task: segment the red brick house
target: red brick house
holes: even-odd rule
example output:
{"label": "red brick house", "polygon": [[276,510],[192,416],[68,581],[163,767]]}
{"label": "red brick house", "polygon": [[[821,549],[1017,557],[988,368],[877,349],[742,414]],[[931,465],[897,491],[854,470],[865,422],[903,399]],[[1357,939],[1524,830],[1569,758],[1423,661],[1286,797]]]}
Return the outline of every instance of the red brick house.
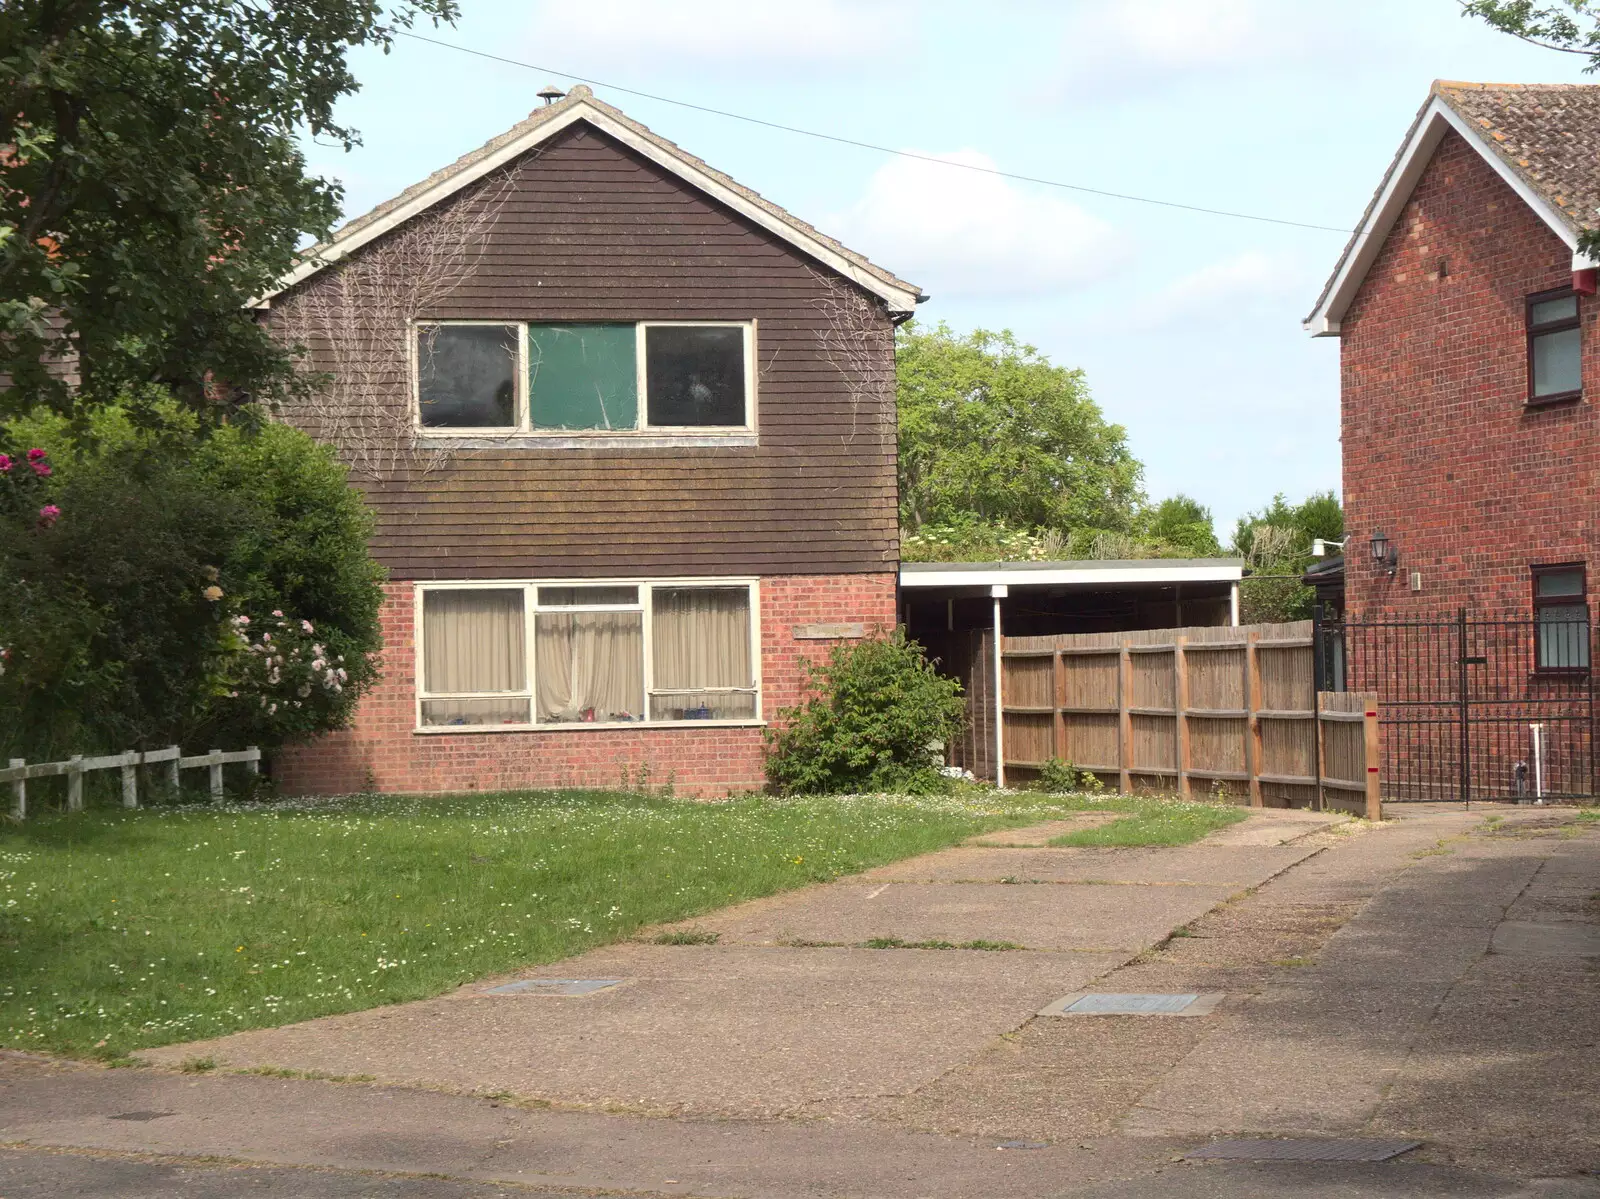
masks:
{"label": "red brick house", "polygon": [[708,795],[762,785],[763,724],[799,696],[800,660],[895,621],[898,548],[892,331],[921,298],[918,287],[898,279],[577,87],[495,140],[344,227],[262,303],[266,321],[305,346],[332,381],[316,396],[282,414],[340,448],[378,516],[373,552],[388,569],[381,682],[363,699],[352,729],[281,754],[273,769],[288,792],[427,791],[618,783],[626,774]]}
{"label": "red brick house", "polygon": [[[1545,589],[1539,580],[1554,567],[1579,572],[1552,587],[1582,604],[1600,555],[1600,354],[1595,353],[1595,270],[1575,249],[1579,233],[1600,223],[1600,85],[1523,86],[1438,82],[1424,105],[1305,326],[1314,335],[1340,338],[1344,501],[1347,515],[1346,605],[1355,618],[1432,614],[1467,606],[1478,613],[1530,616]],[[1370,538],[1380,531],[1394,560],[1375,561]]]}
{"label": "red brick house", "polygon": [[[1415,680],[1433,668],[1421,656],[1436,651],[1440,686],[1450,685],[1455,653],[1480,704],[1552,700],[1561,689],[1587,688],[1592,600],[1600,559],[1600,353],[1596,353],[1596,264],[1576,251],[1580,233],[1600,224],[1600,86],[1436,82],[1305,325],[1310,334],[1340,338],[1344,502],[1349,536],[1344,557],[1346,614],[1354,623],[1443,620],[1465,608],[1475,621],[1526,622],[1513,637],[1523,657],[1501,661],[1476,644],[1427,651],[1390,633],[1390,676],[1368,669],[1365,684],[1417,705],[1432,698]],[[1503,744],[1482,767],[1507,780],[1527,758],[1520,721],[1542,716],[1505,707]],[[1573,770],[1593,777],[1590,735],[1572,715]]]}

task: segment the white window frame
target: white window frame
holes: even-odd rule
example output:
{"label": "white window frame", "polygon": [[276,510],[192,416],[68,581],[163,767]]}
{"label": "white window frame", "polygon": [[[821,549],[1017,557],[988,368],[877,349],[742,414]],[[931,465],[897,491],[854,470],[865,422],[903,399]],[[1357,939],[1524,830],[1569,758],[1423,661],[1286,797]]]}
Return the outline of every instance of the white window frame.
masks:
{"label": "white window frame", "polygon": [[[672,321],[641,321],[636,324],[636,359],[639,403],[640,431],[650,433],[714,435],[719,434],[745,434],[755,431],[756,372],[754,368],[755,352],[755,321],[676,320]],[[716,328],[737,327],[743,330],[744,383],[745,399],[743,424],[730,426],[653,425],[649,423],[649,401],[647,379],[647,330],[655,327],[701,327]]]}
{"label": "white window frame", "polygon": [[[475,734],[509,732],[567,732],[600,729],[748,727],[764,725],[759,578],[750,577],[691,577],[644,579],[508,579],[417,582],[414,586],[414,732],[418,734]],[[748,593],[752,688],[699,688],[694,691],[754,692],[754,717],[737,719],[649,720],[650,700],[655,694],[675,694],[654,687],[653,636],[653,590],[695,588],[746,588]],[[536,616],[542,613],[601,612],[642,612],[643,698],[642,719],[634,721],[539,723],[535,709],[537,693]],[[522,590],[524,623],[524,689],[487,693],[433,693],[426,691],[424,597],[429,591]],[[422,716],[424,702],[471,699],[526,699],[531,723],[475,725],[425,725]],[[539,587],[637,587],[639,599],[633,604],[538,606]]]}
{"label": "white window frame", "polygon": [[[490,439],[499,443],[552,442],[584,443],[634,440],[673,441],[691,444],[752,437],[756,433],[758,378],[756,367],[757,321],[681,320],[634,321],[638,415],[636,427],[624,429],[564,429],[532,427],[528,390],[529,324],[554,325],[570,322],[453,318],[449,319],[412,319],[408,326],[408,374],[413,427],[421,439],[457,441],[475,438]],[[646,352],[646,329],[654,327],[736,327],[743,330],[745,407],[743,424],[727,426],[658,425],[650,424]],[[421,409],[419,340],[422,329],[449,326],[514,327],[517,331],[518,354],[514,382],[515,426],[431,426],[423,423]],[[571,322],[629,324],[624,322]]]}
{"label": "white window frame", "polygon": [[[420,435],[426,437],[503,437],[516,434],[527,427],[527,324],[516,320],[450,319],[446,320],[411,320],[408,329],[408,373],[413,424]],[[514,409],[515,423],[511,426],[436,426],[424,424],[422,418],[420,388],[420,332],[428,328],[441,328],[455,326],[512,328],[517,330],[517,356],[514,371]]]}

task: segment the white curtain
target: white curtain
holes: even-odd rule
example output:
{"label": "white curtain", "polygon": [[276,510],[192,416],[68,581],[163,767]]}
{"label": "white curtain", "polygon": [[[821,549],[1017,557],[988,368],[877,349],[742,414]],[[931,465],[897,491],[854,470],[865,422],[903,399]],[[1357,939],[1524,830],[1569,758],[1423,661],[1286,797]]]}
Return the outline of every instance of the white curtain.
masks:
{"label": "white curtain", "polygon": [[643,655],[642,612],[573,612],[536,615],[536,667],[538,719],[540,723],[563,723],[629,721],[642,719],[643,691]]}
{"label": "white curtain", "polygon": [[755,713],[750,648],[749,589],[739,588],[657,588],[653,594],[653,688],[651,716],[655,719],[751,719]]}
{"label": "white curtain", "polygon": [[[426,693],[520,691],[526,687],[523,591],[519,590],[466,589],[457,591],[425,590],[423,606],[423,688]],[[455,700],[428,700],[423,702],[423,723],[429,725],[528,723],[528,700],[510,697],[503,699]]]}

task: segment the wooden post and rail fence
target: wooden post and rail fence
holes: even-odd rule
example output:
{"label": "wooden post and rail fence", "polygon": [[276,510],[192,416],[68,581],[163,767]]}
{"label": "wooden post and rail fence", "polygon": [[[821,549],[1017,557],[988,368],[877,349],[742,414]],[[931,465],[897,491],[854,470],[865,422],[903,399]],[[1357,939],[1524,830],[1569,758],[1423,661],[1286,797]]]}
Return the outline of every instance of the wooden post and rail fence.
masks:
{"label": "wooden post and rail fence", "polygon": [[77,811],[83,808],[83,778],[86,773],[103,770],[121,771],[122,805],[127,808],[139,807],[138,767],[165,763],[167,785],[175,791],[179,788],[180,770],[208,768],[210,793],[213,800],[220,801],[223,796],[223,766],[232,763],[244,763],[252,774],[259,773],[261,752],[257,746],[230,752],[214,749],[204,754],[185,757],[178,745],[165,748],[143,752],[132,750],[117,754],[94,757],[75,756],[67,761],[29,764],[24,759],[12,758],[8,767],[0,768],[0,784],[10,783],[12,792],[11,817],[20,821],[27,815],[27,782],[32,779],[66,776],[67,782],[67,810]]}
{"label": "wooden post and rail fence", "polygon": [[1282,624],[1003,638],[1001,692],[1006,779],[1020,783],[1054,757],[1091,772],[1121,792],[1174,791],[1183,799],[1218,792],[1250,805],[1331,808],[1374,819],[1381,818],[1377,697],[1370,694],[1316,691],[1311,621]]}

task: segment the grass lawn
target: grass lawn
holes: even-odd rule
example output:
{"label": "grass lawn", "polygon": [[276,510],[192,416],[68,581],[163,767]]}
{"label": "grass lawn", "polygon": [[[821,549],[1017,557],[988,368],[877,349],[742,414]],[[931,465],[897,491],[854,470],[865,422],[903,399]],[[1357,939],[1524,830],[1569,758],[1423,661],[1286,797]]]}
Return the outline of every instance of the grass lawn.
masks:
{"label": "grass lawn", "polygon": [[434,995],[485,974],[554,960],[631,935],[650,924],[687,918],[736,902],[941,848],[976,833],[1050,820],[1086,807],[1146,805],[1146,801],[974,792],[953,798],[742,799],[710,806],[625,792],[544,792],[420,798],[377,797],[232,808],[185,806],[46,815],[0,829],[0,1046],[116,1058],[136,1049]]}
{"label": "grass lawn", "polygon": [[1117,797],[1106,801],[1105,807],[1129,813],[1121,818],[1093,827],[1074,831],[1053,839],[1048,844],[1054,847],[1097,847],[1170,846],[1189,844],[1212,832],[1246,819],[1251,809],[1215,803]]}

